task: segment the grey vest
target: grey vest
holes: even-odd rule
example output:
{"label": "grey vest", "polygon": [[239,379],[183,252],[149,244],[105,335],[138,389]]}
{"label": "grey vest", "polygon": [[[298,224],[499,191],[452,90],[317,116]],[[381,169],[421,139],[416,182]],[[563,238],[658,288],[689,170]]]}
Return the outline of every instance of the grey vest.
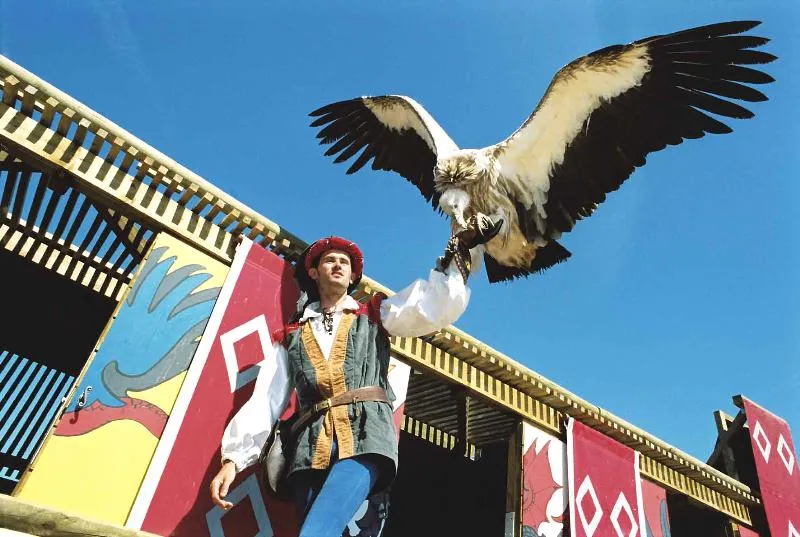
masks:
{"label": "grey vest", "polygon": [[[327,398],[358,388],[368,386],[380,386],[386,390],[390,400],[395,398],[387,379],[390,357],[390,344],[388,335],[380,324],[379,309],[380,298],[362,306],[357,312],[345,312],[340,322],[328,360],[324,356],[308,323],[286,326],[283,341],[288,351],[289,373],[297,392],[300,408],[305,409]],[[289,466],[289,475],[301,470],[314,469],[326,469],[330,466],[332,446],[335,438],[339,459],[369,454],[380,464],[380,475],[375,490],[384,488],[395,478],[397,466],[397,434],[391,406],[387,403],[374,401],[358,402],[325,410],[298,434],[295,451]]]}

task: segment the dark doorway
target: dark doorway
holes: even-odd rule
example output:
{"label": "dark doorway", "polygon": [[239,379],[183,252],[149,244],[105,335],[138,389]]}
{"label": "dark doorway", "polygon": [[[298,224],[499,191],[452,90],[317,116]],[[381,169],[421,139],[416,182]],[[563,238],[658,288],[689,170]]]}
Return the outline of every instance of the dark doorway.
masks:
{"label": "dark doorway", "polygon": [[505,522],[508,442],[496,442],[480,448],[480,458],[474,461],[402,431],[399,446],[399,469],[397,478],[392,490],[389,516],[384,532],[385,537],[460,535],[504,536]]}
{"label": "dark doorway", "polygon": [[0,296],[2,300],[2,314],[0,318],[0,493],[12,493],[55,418],[55,412],[82,369],[104,327],[113,313],[116,302],[15,254],[0,249]]}

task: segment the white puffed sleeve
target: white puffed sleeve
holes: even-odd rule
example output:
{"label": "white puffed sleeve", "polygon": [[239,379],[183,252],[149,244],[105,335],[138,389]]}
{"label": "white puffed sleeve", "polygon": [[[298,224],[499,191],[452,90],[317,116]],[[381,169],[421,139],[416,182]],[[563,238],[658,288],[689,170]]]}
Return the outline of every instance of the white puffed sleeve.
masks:
{"label": "white puffed sleeve", "polygon": [[381,305],[381,323],[390,335],[405,337],[416,337],[432,333],[455,322],[465,310],[469,300],[470,292],[455,264],[451,263],[444,273],[432,270],[427,281],[419,279],[395,295],[384,300]]}
{"label": "white puffed sleeve", "polygon": [[274,423],[282,414],[287,407],[293,387],[289,379],[287,353],[282,345],[275,343],[261,364],[252,396],[237,412],[226,427],[221,444],[221,452],[222,460],[228,459],[233,462],[238,472],[257,461]]}

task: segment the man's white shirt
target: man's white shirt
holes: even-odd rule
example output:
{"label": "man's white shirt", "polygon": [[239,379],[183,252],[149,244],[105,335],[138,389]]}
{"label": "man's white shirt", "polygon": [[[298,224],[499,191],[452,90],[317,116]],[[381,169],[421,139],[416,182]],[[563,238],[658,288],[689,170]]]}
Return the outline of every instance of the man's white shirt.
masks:
{"label": "man's white shirt", "polygon": [[[435,332],[455,322],[465,310],[470,296],[470,291],[456,267],[452,263],[444,273],[432,270],[427,280],[418,279],[406,288],[382,302],[380,311],[382,325],[390,335],[404,337],[417,337]],[[269,375],[258,375],[252,396],[240,409],[230,421],[223,435],[221,446],[222,459],[232,460],[238,471],[256,462],[274,423],[285,410],[294,387],[289,380],[286,350],[280,343],[274,343],[266,360],[276,359],[277,367],[272,375],[272,368],[261,368],[262,372],[269,371]],[[325,358],[329,356],[337,329],[344,313],[357,310],[359,303],[349,295],[335,307],[333,318],[333,330],[330,334],[324,329],[320,302],[315,302],[306,306],[300,321],[308,321]]]}

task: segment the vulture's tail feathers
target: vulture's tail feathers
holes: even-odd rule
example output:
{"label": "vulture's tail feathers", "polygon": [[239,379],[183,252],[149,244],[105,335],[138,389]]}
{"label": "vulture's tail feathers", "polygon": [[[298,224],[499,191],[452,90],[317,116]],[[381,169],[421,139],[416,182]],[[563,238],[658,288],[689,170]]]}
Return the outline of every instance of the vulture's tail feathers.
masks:
{"label": "vulture's tail feathers", "polygon": [[566,261],[572,254],[565,248],[556,241],[551,240],[547,245],[537,250],[536,255],[531,265],[531,271],[537,273],[545,270],[559,263]]}
{"label": "vulture's tail feathers", "polygon": [[502,265],[489,255],[484,253],[484,261],[489,282],[493,283],[512,280],[523,277],[527,278],[531,274],[541,272],[557,264],[565,261],[571,256],[570,252],[556,241],[550,241],[547,245],[537,250],[537,254],[529,268],[514,267]]}

